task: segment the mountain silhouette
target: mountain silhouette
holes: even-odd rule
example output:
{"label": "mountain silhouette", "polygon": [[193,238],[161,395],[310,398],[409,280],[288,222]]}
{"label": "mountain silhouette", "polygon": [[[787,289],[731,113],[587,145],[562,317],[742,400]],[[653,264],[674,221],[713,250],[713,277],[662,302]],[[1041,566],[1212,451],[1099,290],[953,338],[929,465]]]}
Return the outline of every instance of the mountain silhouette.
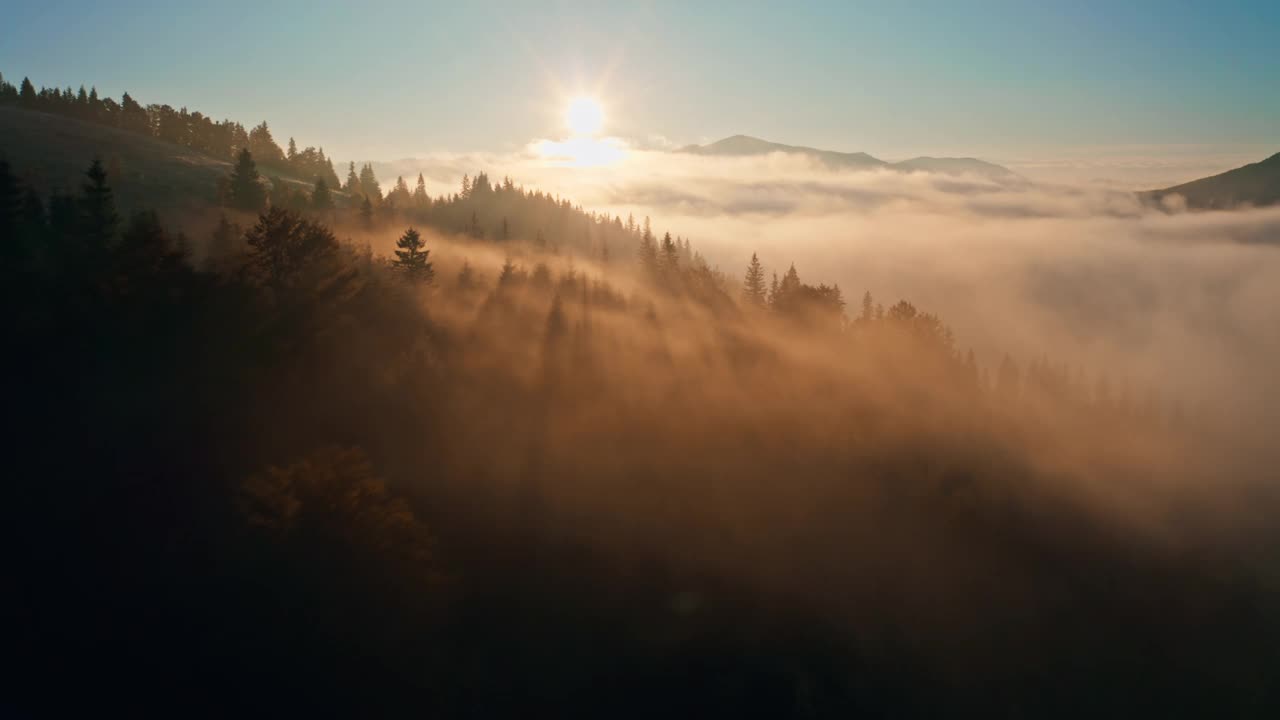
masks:
{"label": "mountain silhouette", "polygon": [[1140,197],[1150,202],[1161,203],[1171,196],[1180,196],[1185,199],[1187,207],[1193,209],[1228,209],[1253,206],[1258,207],[1280,203],[1280,152],[1266,159],[1219,174],[1168,188],[1140,193]]}
{"label": "mountain silhouette", "polygon": [[690,145],[679,149],[678,152],[707,156],[731,157],[736,156],[754,156],[778,153],[806,156],[831,169],[876,169],[881,168],[903,172],[921,171],[950,175],[974,175],[1002,182],[1021,182],[1021,177],[1004,167],[974,158],[930,157],[918,157],[895,163],[890,163],[863,152],[850,153],[777,143],[746,135],[735,135],[706,145]]}

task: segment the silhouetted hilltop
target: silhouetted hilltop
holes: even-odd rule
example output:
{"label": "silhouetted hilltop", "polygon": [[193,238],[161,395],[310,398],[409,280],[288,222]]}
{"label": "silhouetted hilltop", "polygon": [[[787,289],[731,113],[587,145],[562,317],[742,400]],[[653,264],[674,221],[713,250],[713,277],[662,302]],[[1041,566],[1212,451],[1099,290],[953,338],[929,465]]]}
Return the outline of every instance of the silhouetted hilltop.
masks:
{"label": "silhouetted hilltop", "polygon": [[1016,182],[1025,180],[1020,176],[1001,166],[974,158],[929,157],[922,156],[889,165],[895,169],[909,172],[920,171],[951,175],[975,175],[1005,182]]}
{"label": "silhouetted hilltop", "polygon": [[679,152],[708,156],[726,157],[764,155],[772,153],[782,153],[808,156],[830,168],[837,169],[868,169],[883,168],[907,172],[921,171],[952,175],[970,174],[1005,182],[1022,180],[1021,177],[1004,167],[973,158],[950,158],[918,157],[896,163],[889,163],[863,152],[849,153],[776,143],[745,135],[735,135],[707,145],[691,145],[681,148]]}
{"label": "silhouetted hilltop", "polygon": [[1193,209],[1229,209],[1248,206],[1264,206],[1280,203],[1280,152],[1267,159],[1216,175],[1164,189],[1140,193],[1144,200],[1159,202],[1170,196],[1178,195],[1185,199],[1187,207]]}
{"label": "silhouetted hilltop", "polygon": [[[44,193],[55,191],[74,192],[82,182],[86,158],[99,157],[109,172],[121,209],[132,210],[146,208],[171,209],[203,206],[214,202],[217,181],[231,173],[231,163],[190,148],[127,130],[59,115],[0,105],[0,155],[21,173],[24,182]],[[299,188],[310,189],[310,184],[296,178],[281,176],[284,181]],[[264,169],[264,175],[277,176],[277,171]]]}
{"label": "silhouetted hilltop", "polygon": [[833,168],[874,168],[888,166],[886,162],[863,152],[849,153],[824,150],[809,147],[780,144],[745,135],[735,135],[704,146],[692,145],[682,148],[679,152],[711,156],[740,156],[763,155],[777,152],[810,156]]}

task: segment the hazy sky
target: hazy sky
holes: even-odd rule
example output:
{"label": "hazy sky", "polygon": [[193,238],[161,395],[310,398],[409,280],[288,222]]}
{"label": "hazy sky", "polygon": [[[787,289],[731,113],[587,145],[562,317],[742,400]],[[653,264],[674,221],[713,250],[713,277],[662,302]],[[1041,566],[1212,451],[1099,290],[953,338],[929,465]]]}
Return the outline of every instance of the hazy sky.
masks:
{"label": "hazy sky", "polygon": [[582,92],[599,96],[607,108],[609,134],[687,144],[743,132],[781,141],[895,157],[916,154],[980,154],[998,159],[1071,148],[1280,146],[1280,2],[1059,2],[852,2],[497,2],[239,2],[204,3],[0,0],[0,71],[13,80],[27,74],[39,85],[91,83],[116,98],[125,89],[144,102],[165,102],[248,123],[267,118],[282,142],[291,134],[304,144],[323,144],[333,157],[390,159],[434,150],[503,151],[559,133],[565,97]]}

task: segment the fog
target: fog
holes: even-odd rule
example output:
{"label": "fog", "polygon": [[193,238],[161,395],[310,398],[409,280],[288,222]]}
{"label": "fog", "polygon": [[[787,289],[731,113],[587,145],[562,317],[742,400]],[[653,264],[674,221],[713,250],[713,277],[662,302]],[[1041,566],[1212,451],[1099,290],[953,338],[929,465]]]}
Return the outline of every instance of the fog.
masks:
{"label": "fog", "polygon": [[1280,303],[1280,208],[1206,213],[1183,213],[1174,203],[1159,209],[1143,207],[1133,194],[1096,185],[1032,184],[1001,185],[981,178],[880,171],[832,171],[795,156],[716,158],[631,149],[616,165],[580,168],[530,152],[503,156],[441,156],[380,166],[385,182],[423,170],[433,193],[452,192],[461,173],[485,170],[573,200],[589,210],[653,218],[655,228],[690,238],[713,265],[738,276],[754,251],[769,270],[782,274],[793,262],[808,282],[839,283],[852,309],[866,290],[887,306],[901,297],[937,314],[955,330],[961,347],[972,347],[983,365],[994,366],[1005,352],[1024,360],[1043,355],[1092,375],[1103,374],[1138,394],[1151,390],[1253,424],[1271,418],[1280,383],[1272,369],[1280,355],[1280,325],[1274,318]]}

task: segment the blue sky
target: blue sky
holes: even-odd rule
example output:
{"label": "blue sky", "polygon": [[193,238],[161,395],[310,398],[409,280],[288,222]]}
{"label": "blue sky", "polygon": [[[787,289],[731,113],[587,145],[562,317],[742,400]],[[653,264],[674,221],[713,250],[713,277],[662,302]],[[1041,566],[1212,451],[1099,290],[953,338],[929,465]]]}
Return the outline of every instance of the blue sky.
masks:
{"label": "blue sky", "polygon": [[272,2],[181,3],[0,0],[0,71],[12,80],[28,74],[38,85],[92,84],[113,97],[127,90],[144,102],[169,102],[247,123],[268,119],[281,140],[292,134],[303,144],[323,144],[334,157],[387,159],[431,151],[504,151],[559,132],[565,98],[582,91],[603,98],[612,135],[687,143],[743,132],[780,141],[883,155],[1014,152],[1018,148],[1157,146],[1280,145],[1280,2],[963,2],[496,2]]}

